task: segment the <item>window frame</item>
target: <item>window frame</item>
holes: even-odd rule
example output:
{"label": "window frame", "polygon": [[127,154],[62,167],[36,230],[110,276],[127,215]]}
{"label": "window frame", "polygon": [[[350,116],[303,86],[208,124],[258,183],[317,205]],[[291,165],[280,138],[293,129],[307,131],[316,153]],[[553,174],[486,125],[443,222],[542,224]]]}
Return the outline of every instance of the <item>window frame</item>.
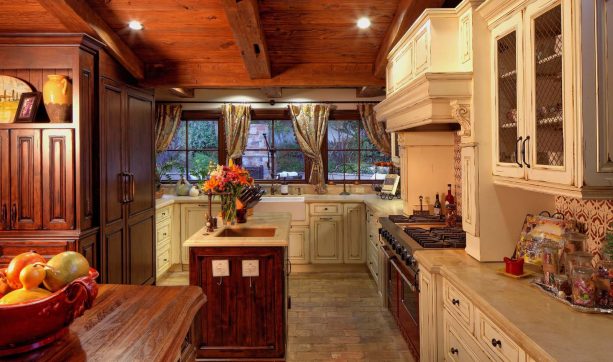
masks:
{"label": "window frame", "polygon": [[[222,116],[220,110],[186,110],[182,112],[181,121],[205,121],[218,122],[218,159],[220,164],[225,164],[227,161],[227,155],[225,135],[225,129]],[[273,135],[274,133],[274,121],[292,121],[289,109],[252,109],[251,114],[251,120],[262,120],[273,121]],[[359,122],[359,127],[362,128],[360,113],[356,110],[330,110],[329,122],[342,121],[355,121]],[[321,150],[324,170],[324,179],[326,183],[333,182],[336,184],[342,184],[342,180],[329,180],[328,173],[328,131],[326,128],[325,137]],[[308,178],[312,169],[312,162],[306,155],[304,158],[305,167],[304,174],[304,179],[298,180],[287,180],[288,183],[295,184],[303,184],[308,183]],[[362,161],[361,156],[362,151],[377,151],[376,147],[372,149],[361,149],[362,134],[358,131],[358,171]],[[186,173],[189,166],[189,152],[203,150],[190,150],[187,142],[185,150],[166,150],[176,152],[185,152],[186,162]],[[381,180],[347,180],[348,185],[357,181],[361,184],[370,184],[383,182]],[[262,183],[270,183],[271,180],[264,179],[254,181]],[[280,149],[280,151],[296,151],[296,149]],[[186,135],[189,136],[188,130]],[[170,183],[176,182],[171,180]]]}

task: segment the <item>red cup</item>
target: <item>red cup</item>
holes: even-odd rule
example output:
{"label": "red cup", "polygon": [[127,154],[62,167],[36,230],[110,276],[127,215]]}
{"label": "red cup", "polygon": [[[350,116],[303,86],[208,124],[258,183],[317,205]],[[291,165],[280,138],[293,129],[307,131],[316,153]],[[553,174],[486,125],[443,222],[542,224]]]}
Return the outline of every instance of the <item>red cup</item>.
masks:
{"label": "red cup", "polygon": [[521,275],[525,272],[523,270],[524,260],[523,258],[519,259],[511,259],[506,257],[504,258],[505,266],[505,272],[509,274],[517,275]]}

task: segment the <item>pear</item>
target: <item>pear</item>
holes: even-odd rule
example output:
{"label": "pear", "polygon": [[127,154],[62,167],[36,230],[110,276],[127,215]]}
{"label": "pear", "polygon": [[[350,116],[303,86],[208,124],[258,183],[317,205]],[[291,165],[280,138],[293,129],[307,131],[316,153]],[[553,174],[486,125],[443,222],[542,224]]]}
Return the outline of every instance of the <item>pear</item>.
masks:
{"label": "pear", "polygon": [[67,251],[56,255],[49,260],[45,266],[46,274],[45,278],[43,282],[46,288],[53,292],[57,291],[76,279],[88,275],[89,271],[89,264],[86,258],[79,253],[71,251]]}

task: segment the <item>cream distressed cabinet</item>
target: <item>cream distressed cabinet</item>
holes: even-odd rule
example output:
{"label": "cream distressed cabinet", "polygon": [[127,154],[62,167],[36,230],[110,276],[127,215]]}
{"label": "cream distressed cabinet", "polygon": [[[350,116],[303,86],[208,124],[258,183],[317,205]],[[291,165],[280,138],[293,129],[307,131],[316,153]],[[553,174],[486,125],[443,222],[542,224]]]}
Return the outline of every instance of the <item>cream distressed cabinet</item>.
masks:
{"label": "cream distressed cabinet", "polygon": [[290,261],[294,264],[308,264],[310,260],[310,253],[309,249],[310,239],[309,237],[310,233],[308,225],[292,225],[290,230],[289,237],[288,256]]}
{"label": "cream distressed cabinet", "polygon": [[[181,216],[181,230],[180,234],[181,246],[181,263],[185,265],[189,263],[189,248],[182,245],[188,239],[195,233],[205,226],[205,216],[208,212],[208,204],[181,204],[180,208]],[[219,204],[212,204],[212,212],[215,217],[218,214],[220,210]]]}
{"label": "cream distressed cabinet", "polygon": [[[603,15],[611,8],[611,1],[580,2],[569,0],[551,0],[523,1],[519,8],[514,2],[490,0],[479,9],[484,16],[491,30],[492,103],[493,171],[497,184],[543,192],[588,198],[613,197],[613,176],[610,159],[611,137],[611,118],[606,99],[597,97],[598,92],[611,88],[611,76],[600,69],[611,64],[606,42],[610,42],[605,35],[613,30],[610,20]],[[595,144],[599,152],[587,152]],[[598,52],[599,42],[603,42],[602,52]],[[594,8],[594,3],[600,4],[600,9]]]}
{"label": "cream distressed cabinet", "polygon": [[167,206],[156,211],[156,278],[158,278],[166,272],[172,265],[171,253],[172,235],[172,206]]}
{"label": "cream distressed cabinet", "polygon": [[365,235],[366,221],[364,205],[360,203],[312,203],[310,207],[310,213],[311,263],[364,263],[366,255],[366,240]]}

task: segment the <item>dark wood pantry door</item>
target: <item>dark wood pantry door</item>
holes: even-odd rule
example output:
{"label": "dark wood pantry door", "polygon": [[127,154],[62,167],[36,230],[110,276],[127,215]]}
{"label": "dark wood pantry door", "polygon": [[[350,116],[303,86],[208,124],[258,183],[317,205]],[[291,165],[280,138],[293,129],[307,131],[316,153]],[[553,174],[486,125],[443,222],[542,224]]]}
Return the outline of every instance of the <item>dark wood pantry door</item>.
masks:
{"label": "dark wood pantry door", "polygon": [[69,230],[74,228],[75,204],[74,190],[73,133],[72,129],[46,129],[42,131],[42,146],[43,152],[42,165],[43,197],[42,201],[43,205],[43,228],[51,230]]}
{"label": "dark wood pantry door", "polygon": [[0,130],[0,208],[0,230],[6,230],[10,228],[10,181],[9,158],[9,130]]}

